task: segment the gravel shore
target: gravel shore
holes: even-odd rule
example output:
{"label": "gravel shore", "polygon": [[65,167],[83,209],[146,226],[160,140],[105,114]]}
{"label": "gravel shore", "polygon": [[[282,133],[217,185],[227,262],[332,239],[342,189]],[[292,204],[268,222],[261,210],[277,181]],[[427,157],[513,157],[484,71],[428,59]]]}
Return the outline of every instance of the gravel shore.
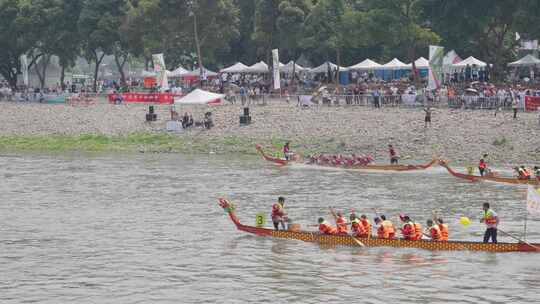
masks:
{"label": "gravel shore", "polygon": [[[239,126],[239,116],[242,112],[242,106],[232,105],[212,107],[177,107],[178,113],[191,112],[195,120],[201,120],[205,111],[213,111],[215,127],[209,131],[197,128],[173,135],[187,142],[207,142],[208,152],[225,153],[240,151],[234,147],[236,141],[240,145],[251,145],[261,143],[266,146],[291,141],[292,148],[305,153],[323,152],[328,153],[360,153],[371,154],[379,161],[387,161],[387,144],[392,143],[403,158],[422,163],[438,155],[462,164],[475,163],[483,153],[489,153],[491,162],[501,164],[534,164],[540,162],[540,125],[537,113],[519,113],[517,120],[512,119],[512,114],[508,112],[499,113],[496,118],[493,111],[481,110],[466,110],[434,109],[432,126],[424,129],[424,111],[419,108],[390,108],[376,109],[369,107],[323,107],[301,108],[277,101],[267,106],[251,106],[252,124],[248,126]],[[111,105],[103,103],[89,106],[79,106],[2,102],[0,106],[4,117],[0,122],[0,137],[26,137],[55,135],[64,136],[94,135],[121,136],[137,133],[164,134],[166,122],[170,116],[168,106],[157,106],[158,121],[154,123],[144,122],[148,107],[141,105]]]}

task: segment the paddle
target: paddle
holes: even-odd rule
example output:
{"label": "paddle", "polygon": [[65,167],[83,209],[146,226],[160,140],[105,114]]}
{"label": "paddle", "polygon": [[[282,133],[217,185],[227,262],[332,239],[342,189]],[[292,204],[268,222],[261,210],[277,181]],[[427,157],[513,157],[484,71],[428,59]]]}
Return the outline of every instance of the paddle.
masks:
{"label": "paddle", "polygon": [[351,236],[354,241],[361,247],[366,247],[366,245],[355,237],[353,236]]}

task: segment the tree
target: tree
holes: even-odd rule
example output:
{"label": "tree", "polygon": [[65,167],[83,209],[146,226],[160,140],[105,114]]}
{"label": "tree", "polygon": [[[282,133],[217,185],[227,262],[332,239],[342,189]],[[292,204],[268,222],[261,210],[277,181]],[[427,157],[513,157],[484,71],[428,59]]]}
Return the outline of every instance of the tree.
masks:
{"label": "tree", "polygon": [[271,51],[277,44],[277,37],[278,39],[276,21],[279,15],[279,8],[280,0],[255,0],[254,29],[252,36],[253,41],[257,47],[257,56],[262,56],[269,64],[271,56]]}
{"label": "tree", "polygon": [[95,63],[93,87],[94,92],[97,92],[97,82],[100,66],[105,56],[113,54],[115,48],[121,39],[118,29],[121,25],[122,19],[126,14],[127,10],[127,4],[125,0],[84,0],[79,21],[79,30],[82,37],[83,54],[87,60]]}

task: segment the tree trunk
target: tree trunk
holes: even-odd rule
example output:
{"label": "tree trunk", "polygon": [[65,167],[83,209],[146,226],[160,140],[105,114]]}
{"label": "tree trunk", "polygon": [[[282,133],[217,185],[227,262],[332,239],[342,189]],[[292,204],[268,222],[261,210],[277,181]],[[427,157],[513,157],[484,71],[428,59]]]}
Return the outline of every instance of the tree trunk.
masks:
{"label": "tree trunk", "polygon": [[127,54],[122,56],[119,52],[115,52],[114,55],[115,62],[117,66],[118,70],[120,74],[121,80],[120,78],[121,86],[126,86],[126,78],[124,70],[124,67],[127,60],[128,55]]}
{"label": "tree trunk", "polygon": [[60,81],[60,85],[62,92],[65,91],[66,87],[65,82],[65,65],[61,60],[61,66]]}
{"label": "tree trunk", "polygon": [[40,63],[36,63],[34,66],[34,70],[35,70],[39,80],[40,84],[40,90],[43,90],[45,86],[46,77],[46,73],[49,63],[50,63],[51,55],[44,55],[43,58]]}
{"label": "tree trunk", "polygon": [[97,93],[97,84],[99,69],[102,61],[105,55],[105,53],[102,53],[100,57],[97,52],[98,51],[93,51],[94,55],[95,65],[94,75],[93,86],[93,92],[96,93]]}
{"label": "tree trunk", "polygon": [[197,16],[195,12],[194,11],[193,17],[194,15],[194,35],[197,53],[198,58],[199,74],[199,82],[202,87],[204,72],[204,70],[203,63],[201,51],[199,38],[198,33]]}
{"label": "tree trunk", "polygon": [[296,69],[296,60],[291,61],[293,62],[293,66],[291,80],[289,86],[292,87],[294,85]]}
{"label": "tree trunk", "polygon": [[336,50],[337,71],[336,74],[336,87],[339,95],[340,89],[340,74],[341,56],[340,48],[338,47]]}

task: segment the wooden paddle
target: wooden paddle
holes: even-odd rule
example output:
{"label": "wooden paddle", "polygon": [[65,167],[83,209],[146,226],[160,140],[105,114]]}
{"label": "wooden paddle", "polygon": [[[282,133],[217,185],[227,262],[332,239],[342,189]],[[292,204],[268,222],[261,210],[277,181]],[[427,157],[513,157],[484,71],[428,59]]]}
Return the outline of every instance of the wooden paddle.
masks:
{"label": "wooden paddle", "polygon": [[366,245],[355,237],[353,236],[351,236],[354,241],[361,247],[366,247]]}

